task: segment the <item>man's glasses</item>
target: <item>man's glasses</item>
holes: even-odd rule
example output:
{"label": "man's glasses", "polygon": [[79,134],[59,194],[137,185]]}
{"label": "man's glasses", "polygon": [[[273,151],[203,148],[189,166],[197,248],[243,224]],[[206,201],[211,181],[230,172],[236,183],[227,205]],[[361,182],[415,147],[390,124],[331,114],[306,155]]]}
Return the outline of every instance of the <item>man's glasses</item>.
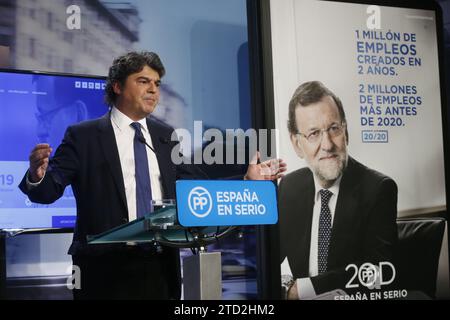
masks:
{"label": "man's glasses", "polygon": [[301,136],[302,136],[307,139],[308,142],[312,144],[316,144],[322,140],[323,134],[324,132],[328,132],[328,133],[331,139],[332,138],[338,137],[342,135],[344,131],[345,123],[340,123],[342,124],[334,124],[329,127],[330,128],[324,129],[320,129],[314,130],[309,133],[306,135],[300,132],[296,133]]}

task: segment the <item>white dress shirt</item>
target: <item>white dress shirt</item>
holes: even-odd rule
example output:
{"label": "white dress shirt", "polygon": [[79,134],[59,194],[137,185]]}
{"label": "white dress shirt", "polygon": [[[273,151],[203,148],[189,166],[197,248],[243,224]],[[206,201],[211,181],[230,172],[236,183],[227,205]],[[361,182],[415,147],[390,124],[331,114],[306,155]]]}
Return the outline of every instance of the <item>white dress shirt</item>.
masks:
{"label": "white dress shirt", "polygon": [[[317,295],[314,289],[310,277],[318,276],[318,238],[319,222],[321,207],[321,197],[319,191],[324,188],[321,186],[314,175],[314,182],[315,188],[313,212],[311,231],[310,249],[309,256],[309,277],[296,279],[299,296],[299,299],[307,299],[312,298]],[[331,223],[333,226],[334,217],[339,190],[342,175],[335,182],[328,190],[334,194],[330,198],[328,205],[331,213],[332,219]],[[292,275],[288,260],[286,257],[281,266],[282,274],[288,275]]]}
{"label": "white dress shirt", "polygon": [[[111,120],[116,140],[124,182],[125,191],[127,202],[129,221],[135,220],[137,216],[136,199],[136,184],[135,173],[134,150],[134,142],[135,130],[131,125],[134,121],[121,112],[117,108],[113,107],[111,111]],[[152,200],[159,200],[163,199],[163,194],[161,180],[161,176],[157,159],[155,153],[150,148],[146,147],[150,176],[152,195]],[[153,148],[152,140],[148,129],[145,117],[139,121],[143,135],[147,143]]]}

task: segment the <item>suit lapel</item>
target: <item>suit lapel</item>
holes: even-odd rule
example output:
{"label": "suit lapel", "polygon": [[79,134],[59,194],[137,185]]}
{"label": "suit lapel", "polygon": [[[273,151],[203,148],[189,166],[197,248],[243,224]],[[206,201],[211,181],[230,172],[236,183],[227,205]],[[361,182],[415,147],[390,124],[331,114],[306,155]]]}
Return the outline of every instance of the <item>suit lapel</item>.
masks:
{"label": "suit lapel", "polygon": [[328,260],[328,268],[332,268],[341,259],[342,261],[342,254],[346,252],[348,245],[354,245],[347,240],[351,239],[350,235],[359,222],[358,202],[360,198],[359,193],[360,188],[355,167],[354,160],[349,157],[348,165],[344,172],[339,189],[339,193],[337,201],[331,236]]}
{"label": "suit lapel", "polygon": [[297,222],[293,222],[292,225],[300,228],[295,230],[299,241],[294,241],[293,246],[293,251],[292,257],[298,257],[298,259],[295,263],[295,268],[300,277],[308,277],[309,263],[311,240],[311,233],[314,199],[314,181],[311,172],[311,174],[307,176],[301,189],[297,191],[299,196],[295,197],[295,201],[292,210],[294,210],[294,216],[298,218]]}
{"label": "suit lapel", "polygon": [[99,124],[99,130],[100,134],[99,138],[101,147],[106,161],[109,165],[113,179],[117,187],[119,192],[120,198],[126,209],[127,205],[123,177],[117,145],[113,128],[111,123],[110,116],[110,112],[100,119]]}
{"label": "suit lapel", "polygon": [[[311,242],[311,234],[312,222],[314,203],[314,187],[310,188],[305,189],[306,199],[304,206],[305,206],[303,210],[307,213],[305,222],[303,220],[304,229],[304,239],[302,239],[301,243],[303,247],[300,252],[305,252],[306,254],[302,256],[301,263],[301,270],[309,270],[309,262]],[[313,187],[314,185],[313,179],[312,183]],[[307,272],[304,276],[308,276]],[[312,179],[312,174],[310,178]]]}

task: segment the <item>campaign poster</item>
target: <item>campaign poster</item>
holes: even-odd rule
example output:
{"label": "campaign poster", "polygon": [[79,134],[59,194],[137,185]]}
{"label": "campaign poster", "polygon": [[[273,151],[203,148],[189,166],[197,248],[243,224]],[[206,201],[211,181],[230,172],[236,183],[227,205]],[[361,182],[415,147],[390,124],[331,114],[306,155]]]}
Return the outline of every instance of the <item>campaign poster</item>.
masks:
{"label": "campaign poster", "polygon": [[[448,298],[448,243],[446,230],[447,212],[445,180],[442,103],[438,51],[437,21],[436,10],[344,2],[304,0],[270,1],[275,125],[278,130],[277,154],[288,163],[288,174],[279,185],[281,272],[285,298],[306,299],[367,300]],[[322,188],[336,191],[323,198],[318,191]],[[321,218],[322,212],[327,212],[329,218]]]}

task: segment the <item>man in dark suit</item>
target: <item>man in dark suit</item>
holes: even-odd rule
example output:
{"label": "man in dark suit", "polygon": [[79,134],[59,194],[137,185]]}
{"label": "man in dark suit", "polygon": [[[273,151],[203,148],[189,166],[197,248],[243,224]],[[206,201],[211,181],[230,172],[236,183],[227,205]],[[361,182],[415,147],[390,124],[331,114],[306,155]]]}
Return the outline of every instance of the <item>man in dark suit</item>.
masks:
{"label": "man in dark suit", "polygon": [[[149,116],[159,101],[161,79],[166,71],[157,54],[150,52],[131,52],[114,60],[109,72],[106,85],[106,101],[111,107],[111,111],[100,119],[85,122],[69,127],[53,158],[49,159],[51,148],[48,144],[38,144],[31,153],[29,169],[19,187],[33,202],[51,203],[61,197],[66,186],[71,183],[77,204],[77,219],[73,241],[69,251],[73,258],[73,263],[81,269],[81,290],[74,290],[74,299],[180,299],[179,250],[165,247],[158,251],[151,245],[130,246],[125,244],[88,246],[86,236],[101,233],[149,212],[150,199],[175,199],[175,180],[187,178],[206,178],[205,174],[194,166],[185,164],[175,165],[171,159],[171,151],[178,143],[172,140],[173,129]],[[261,165],[251,165],[245,176],[250,179],[273,179],[279,176],[261,176]]]}
{"label": "man in dark suit", "polygon": [[[289,299],[312,298],[319,294],[337,289],[344,289],[347,293],[353,289],[345,286],[353,279],[354,267],[346,271],[346,267],[351,264],[359,266],[365,263],[376,265],[380,262],[391,260],[394,246],[397,240],[396,216],[397,212],[397,187],[395,182],[386,176],[365,166],[349,156],[347,152],[348,136],[345,113],[340,99],[320,82],[312,81],[299,86],[290,101],[288,127],[292,144],[298,156],[306,161],[308,167],[297,170],[285,176],[279,186],[279,215],[282,274],[283,284]],[[351,284],[359,283],[357,277]],[[359,284],[360,288],[367,289]]]}

